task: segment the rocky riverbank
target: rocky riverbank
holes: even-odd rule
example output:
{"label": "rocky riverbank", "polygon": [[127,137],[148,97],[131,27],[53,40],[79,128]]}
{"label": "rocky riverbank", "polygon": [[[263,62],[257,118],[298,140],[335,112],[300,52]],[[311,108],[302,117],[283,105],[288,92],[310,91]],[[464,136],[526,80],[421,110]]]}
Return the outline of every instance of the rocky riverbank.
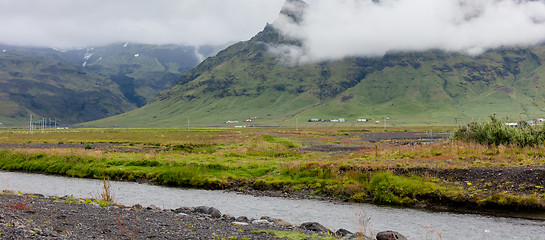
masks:
{"label": "rocky riverbank", "polygon": [[212,207],[183,207],[176,209],[162,209],[155,206],[143,207],[139,205],[129,206],[118,205],[102,206],[96,202],[80,199],[49,197],[38,194],[25,194],[3,193],[0,197],[0,238],[5,239],[271,239],[284,238],[291,235],[307,237],[321,235],[338,238],[351,238],[362,237],[342,229],[335,232],[330,231],[318,223],[304,223],[297,227],[283,220],[266,217],[259,219],[249,219],[243,216],[236,217],[223,214],[217,209]]}

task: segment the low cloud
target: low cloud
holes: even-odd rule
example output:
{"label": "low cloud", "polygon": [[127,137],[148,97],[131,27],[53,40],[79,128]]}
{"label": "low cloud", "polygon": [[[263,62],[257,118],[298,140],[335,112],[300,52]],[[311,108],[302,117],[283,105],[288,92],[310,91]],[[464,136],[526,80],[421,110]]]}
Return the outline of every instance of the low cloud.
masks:
{"label": "low cloud", "polygon": [[390,51],[418,51],[432,49],[440,49],[476,55],[490,49],[505,46],[526,46],[545,42],[545,0],[539,0],[379,0],[307,0],[308,5],[300,22],[293,21],[293,19],[285,16],[277,20],[273,25],[284,34],[302,41],[302,46],[274,46],[271,50],[282,55],[292,63],[300,63],[338,59],[353,56],[381,56]]}
{"label": "low cloud", "polygon": [[84,47],[125,41],[156,44],[170,44],[202,45],[211,44],[216,45],[231,42],[247,40],[261,30],[267,22],[273,22],[277,17],[284,0],[138,0],[96,0],[90,1],[68,0],[1,0],[0,5],[0,43],[16,45],[37,46],[64,48]]}

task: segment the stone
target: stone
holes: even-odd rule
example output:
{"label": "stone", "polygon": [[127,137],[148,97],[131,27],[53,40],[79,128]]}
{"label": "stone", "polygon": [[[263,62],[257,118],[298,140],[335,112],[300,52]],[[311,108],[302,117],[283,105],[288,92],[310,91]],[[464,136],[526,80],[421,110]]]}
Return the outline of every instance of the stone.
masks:
{"label": "stone", "polygon": [[210,208],[209,209],[209,215],[213,218],[221,218],[222,214],[218,209],[212,207]]}
{"label": "stone", "polygon": [[343,228],[339,229],[335,232],[335,236],[338,237],[348,237],[348,238],[354,235],[353,233],[345,229],[341,229]]}
{"label": "stone", "polygon": [[151,205],[149,206],[145,209],[154,211],[158,212],[163,210],[158,207],[154,205]]}
{"label": "stone", "polygon": [[222,212],[217,209],[213,207],[201,206],[197,206],[199,207],[194,208],[194,212],[203,214],[208,215],[213,218],[221,218],[222,216]]}
{"label": "stone", "polygon": [[394,231],[392,231],[388,230],[390,231],[385,231],[377,233],[376,238],[378,240],[406,240],[408,239],[399,233]]}
{"label": "stone", "polygon": [[138,204],[136,204],[131,207],[138,210],[140,210],[142,209],[142,205]]}
{"label": "stone", "polygon": [[198,213],[206,214],[210,214],[210,207],[204,206],[199,206],[195,208],[194,211]]}
{"label": "stone", "polygon": [[273,218],[272,221],[273,222],[277,225],[282,226],[286,226],[284,227],[291,226],[292,226],[292,224],[282,219],[277,218]]}
{"label": "stone", "polygon": [[240,216],[236,218],[236,221],[239,222],[249,222],[249,219],[245,216]]}
{"label": "stone", "polygon": [[175,213],[185,213],[187,214],[195,211],[195,208],[191,207],[181,207],[174,210]]}
{"label": "stone", "polygon": [[249,225],[249,223],[243,222],[238,222],[236,221],[231,223],[238,226],[244,226]]}
{"label": "stone", "polygon": [[315,222],[304,222],[306,223],[302,223],[300,226],[301,229],[307,230],[319,233],[330,233],[331,231],[319,223]]}
{"label": "stone", "polygon": [[257,220],[252,221],[252,224],[266,224],[270,225],[273,224],[273,223],[267,220],[261,219]]}
{"label": "stone", "polygon": [[102,206],[98,203],[94,202],[88,204],[95,207],[100,207]]}

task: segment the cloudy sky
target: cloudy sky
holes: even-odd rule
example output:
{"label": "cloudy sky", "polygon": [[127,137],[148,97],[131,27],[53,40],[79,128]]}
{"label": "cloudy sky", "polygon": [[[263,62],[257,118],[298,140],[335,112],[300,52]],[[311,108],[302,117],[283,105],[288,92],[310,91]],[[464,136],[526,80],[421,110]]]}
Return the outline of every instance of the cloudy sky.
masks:
{"label": "cloudy sky", "polygon": [[264,28],[267,22],[274,22],[285,0],[0,0],[0,43],[16,45],[41,46],[63,48],[84,47],[125,41],[162,44],[169,43],[193,45],[214,44],[223,44],[235,41],[247,40]]}
{"label": "cloudy sky", "polygon": [[[502,46],[513,46],[537,44],[545,41],[545,0],[383,0],[379,1],[365,0],[306,0],[309,4],[302,23],[298,25],[292,23],[282,18],[274,24],[286,34],[303,41],[303,47],[276,46],[276,51],[287,55],[299,62],[341,58],[348,56],[379,56],[389,51],[410,51],[434,48],[473,54],[478,54],[487,49]],[[266,23],[274,23],[285,0],[0,0],[0,43],[9,44],[65,48],[84,47],[119,42],[133,42],[163,44],[170,43],[191,45],[218,44],[247,40],[264,28]]]}
{"label": "cloudy sky", "polygon": [[299,62],[334,59],[350,56],[381,56],[389,51],[414,51],[430,49],[440,49],[475,55],[488,49],[504,46],[524,46],[545,42],[545,0],[382,0],[378,1],[366,0],[308,0],[309,5],[302,23],[296,25],[284,19],[275,23],[285,34],[303,40],[303,47],[299,48],[291,46],[277,46],[276,52],[282,52]]}

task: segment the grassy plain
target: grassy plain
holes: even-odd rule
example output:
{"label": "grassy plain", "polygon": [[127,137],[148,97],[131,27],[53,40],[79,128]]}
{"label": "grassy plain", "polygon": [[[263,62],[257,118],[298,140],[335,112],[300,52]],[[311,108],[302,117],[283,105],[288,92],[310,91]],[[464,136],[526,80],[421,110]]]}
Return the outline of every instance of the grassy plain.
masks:
{"label": "grassy plain", "polygon": [[408,206],[429,206],[466,207],[538,210],[545,210],[545,194],[542,174],[545,163],[545,147],[488,146],[451,140],[447,138],[437,139],[437,136],[448,136],[449,128],[421,129],[390,129],[386,131],[380,128],[359,129],[307,128],[298,130],[292,129],[244,128],[240,129],[193,129],[189,131],[181,129],[77,129],[30,133],[26,130],[5,129],[0,131],[0,169],[12,171],[40,172],[86,178],[152,182],[161,185],[213,189],[232,189],[246,191],[281,191],[297,195],[319,195],[361,202]]}

